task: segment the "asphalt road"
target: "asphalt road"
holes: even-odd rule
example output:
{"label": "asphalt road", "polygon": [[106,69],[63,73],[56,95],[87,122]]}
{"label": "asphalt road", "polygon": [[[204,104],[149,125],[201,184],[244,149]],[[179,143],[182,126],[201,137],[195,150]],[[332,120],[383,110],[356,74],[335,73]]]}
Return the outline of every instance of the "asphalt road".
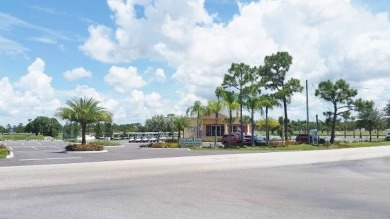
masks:
{"label": "asphalt road", "polygon": [[[334,162],[323,163],[329,155],[329,151],[309,153],[302,152],[292,153],[247,154],[169,158],[96,163],[5,167],[0,167],[0,218],[388,218],[390,214],[390,156],[380,158]],[[360,154],[370,152],[363,149],[332,152],[334,159],[356,159]],[[387,153],[388,148],[378,148]],[[306,155],[316,155],[315,159]],[[297,166],[299,162],[308,164]]]}
{"label": "asphalt road", "polygon": [[148,148],[140,149],[139,147],[142,143],[129,143],[126,141],[121,141],[122,147],[106,147],[107,152],[103,153],[63,153],[65,146],[70,143],[59,141],[5,141],[6,145],[12,148],[15,157],[11,159],[0,159],[0,166],[17,166],[36,165],[59,164],[75,163],[98,162],[121,160],[147,159],[152,158],[174,157],[208,155],[220,154],[243,153],[238,151],[212,150],[193,151],[186,149],[152,149]]}

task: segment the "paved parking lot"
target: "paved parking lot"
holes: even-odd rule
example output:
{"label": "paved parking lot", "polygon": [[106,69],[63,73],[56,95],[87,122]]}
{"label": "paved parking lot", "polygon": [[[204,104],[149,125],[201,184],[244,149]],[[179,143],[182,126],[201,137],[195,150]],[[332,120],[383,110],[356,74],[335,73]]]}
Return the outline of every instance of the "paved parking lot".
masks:
{"label": "paved parking lot", "polygon": [[107,161],[124,160],[142,159],[155,158],[174,157],[191,156],[236,153],[244,153],[239,151],[213,150],[199,150],[177,149],[155,149],[145,148],[139,149],[140,143],[129,143],[126,141],[121,141],[122,147],[106,147],[107,152],[103,153],[64,153],[64,148],[69,143],[62,141],[5,141],[6,145],[12,148],[15,157],[10,159],[0,159],[0,166],[11,166],[34,165],[57,164]]}

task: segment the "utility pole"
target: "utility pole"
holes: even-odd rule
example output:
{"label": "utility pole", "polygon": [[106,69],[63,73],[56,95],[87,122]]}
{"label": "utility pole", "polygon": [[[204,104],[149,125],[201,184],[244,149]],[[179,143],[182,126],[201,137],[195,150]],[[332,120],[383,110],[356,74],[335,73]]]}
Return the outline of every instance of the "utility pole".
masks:
{"label": "utility pole", "polygon": [[306,106],[307,116],[307,120],[306,129],[308,137],[308,143],[310,143],[310,139],[309,126],[309,107],[308,92],[308,82],[306,79]]}

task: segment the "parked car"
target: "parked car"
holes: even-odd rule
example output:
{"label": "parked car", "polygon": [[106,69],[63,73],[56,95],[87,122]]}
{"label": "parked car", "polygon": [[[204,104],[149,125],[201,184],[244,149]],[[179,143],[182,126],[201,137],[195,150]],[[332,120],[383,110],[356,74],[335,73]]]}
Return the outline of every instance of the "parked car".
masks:
{"label": "parked car", "polygon": [[[255,146],[265,146],[266,144],[266,140],[263,138],[255,135],[254,137],[253,135],[253,138]],[[243,144],[246,145],[251,145],[251,141],[252,137],[251,135],[245,135],[243,139]]]}
{"label": "parked car", "polygon": [[[298,134],[296,137],[295,141],[298,143],[309,143],[308,139],[309,140],[311,141],[309,142],[316,141],[317,141],[317,136],[316,136],[305,134]],[[324,144],[325,143],[325,139],[323,138],[319,138],[319,142],[320,144]],[[310,139],[309,138],[310,135]]]}
{"label": "parked car", "polygon": [[[238,133],[232,133],[231,135],[229,134],[225,134],[223,137],[222,136],[221,143],[226,146],[229,145],[229,139],[230,141],[231,140],[231,144],[230,145],[236,145],[240,144],[241,140],[240,142],[240,134]],[[230,135],[231,139],[229,137]]]}
{"label": "parked car", "polygon": [[390,141],[390,134],[386,136],[385,139],[386,141]]}

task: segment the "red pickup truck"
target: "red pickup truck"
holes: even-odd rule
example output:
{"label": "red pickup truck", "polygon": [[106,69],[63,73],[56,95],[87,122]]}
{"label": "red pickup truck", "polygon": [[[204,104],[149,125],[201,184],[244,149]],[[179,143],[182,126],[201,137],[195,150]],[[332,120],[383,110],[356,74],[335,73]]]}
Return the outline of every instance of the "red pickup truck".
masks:
{"label": "red pickup truck", "polygon": [[[317,141],[317,136],[314,136],[306,134],[298,134],[296,137],[295,141],[298,143],[309,143],[312,142],[314,138],[314,141]],[[323,144],[325,143],[325,139],[323,138],[319,138],[319,142],[317,143]],[[309,136],[310,138],[310,142],[309,141]]]}

